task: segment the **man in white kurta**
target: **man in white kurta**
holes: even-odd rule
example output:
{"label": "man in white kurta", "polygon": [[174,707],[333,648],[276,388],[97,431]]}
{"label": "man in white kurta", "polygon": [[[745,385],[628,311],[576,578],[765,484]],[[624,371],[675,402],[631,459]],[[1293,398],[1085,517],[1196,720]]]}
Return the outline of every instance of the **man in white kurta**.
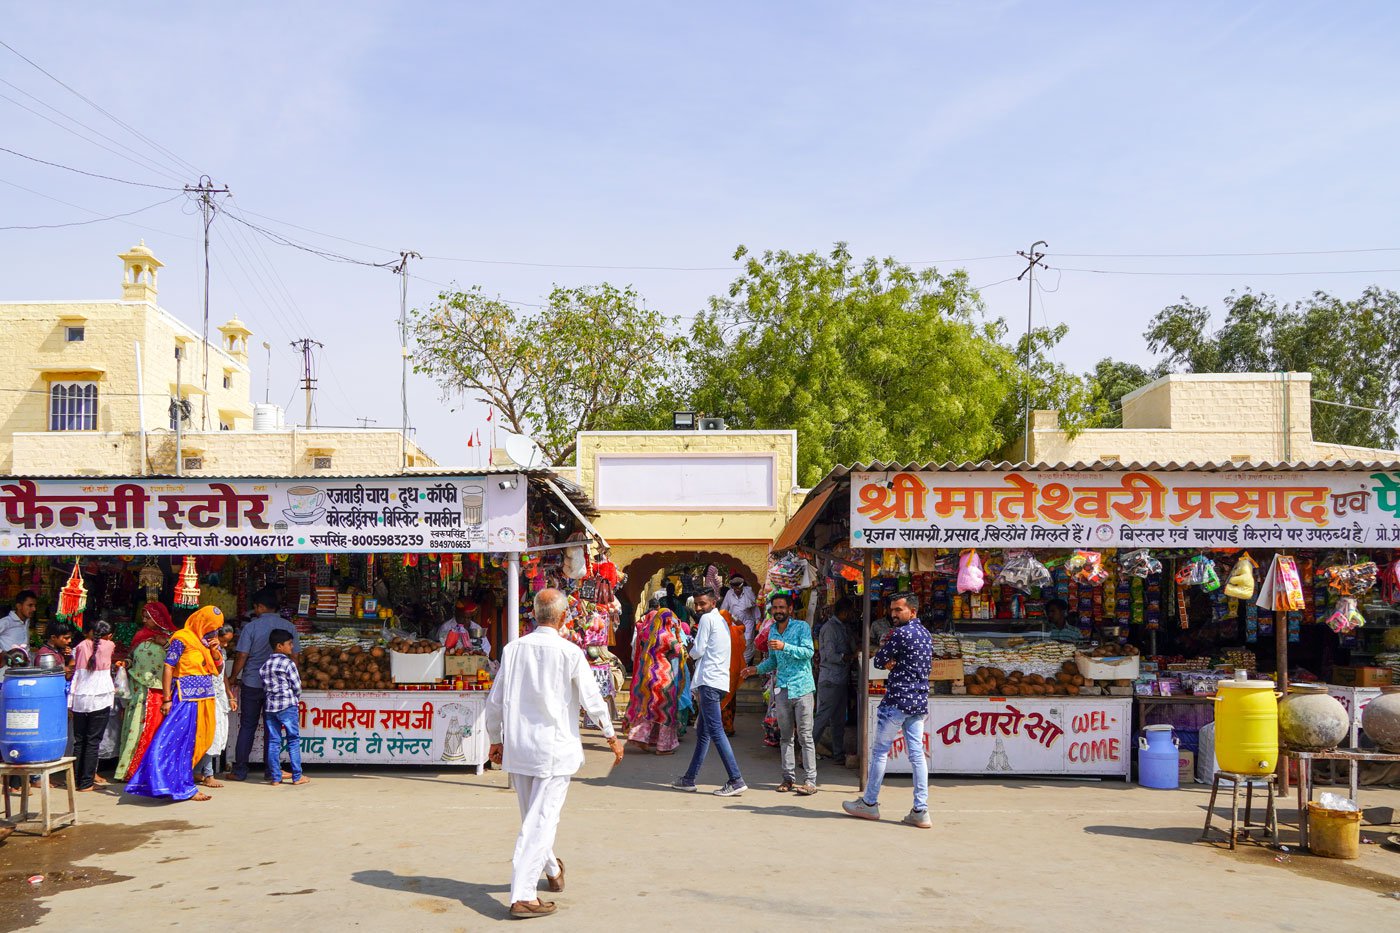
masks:
{"label": "man in white kurta", "polygon": [[546,589],[535,596],[536,630],[505,647],[499,672],[488,698],[485,717],[492,758],[510,775],[519,799],[522,822],[514,853],[510,914],[522,918],[553,914],[556,905],[539,900],[536,892],[541,872],[546,876],[551,891],[563,891],[564,865],[553,853],[553,844],[570,780],[584,762],[578,712],[581,706],[600,725],[618,762],[624,752],[583,651],[559,633],[569,604],[561,591]]}

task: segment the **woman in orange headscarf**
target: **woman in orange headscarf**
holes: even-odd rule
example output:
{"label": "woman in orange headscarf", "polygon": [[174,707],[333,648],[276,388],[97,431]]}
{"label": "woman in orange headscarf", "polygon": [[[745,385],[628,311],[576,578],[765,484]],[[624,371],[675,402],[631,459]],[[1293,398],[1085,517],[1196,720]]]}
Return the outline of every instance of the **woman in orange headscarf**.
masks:
{"label": "woman in orange headscarf", "polygon": [[211,744],[216,720],[214,678],[218,676],[217,632],[225,620],[218,607],[206,606],[192,614],[181,629],[173,635],[167,647],[163,683],[165,689],[164,716],[148,750],[126,786],[126,793],[150,797],[168,797],[174,800],[209,800],[209,795],[197,791],[192,772]]}

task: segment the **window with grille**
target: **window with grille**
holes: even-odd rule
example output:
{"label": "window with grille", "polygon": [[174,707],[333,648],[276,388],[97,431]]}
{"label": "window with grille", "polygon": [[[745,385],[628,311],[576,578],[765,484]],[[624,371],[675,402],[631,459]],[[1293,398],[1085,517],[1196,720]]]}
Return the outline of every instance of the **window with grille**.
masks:
{"label": "window with grille", "polygon": [[332,468],[332,457],[328,456],[313,456],[313,469],[318,470],[328,470]]}
{"label": "window with grille", "polygon": [[97,430],[97,386],[95,382],[65,382],[52,384],[50,390],[50,431],[62,431]]}
{"label": "window with grille", "polygon": [[203,456],[190,456],[183,458],[183,469],[188,471],[203,470]]}

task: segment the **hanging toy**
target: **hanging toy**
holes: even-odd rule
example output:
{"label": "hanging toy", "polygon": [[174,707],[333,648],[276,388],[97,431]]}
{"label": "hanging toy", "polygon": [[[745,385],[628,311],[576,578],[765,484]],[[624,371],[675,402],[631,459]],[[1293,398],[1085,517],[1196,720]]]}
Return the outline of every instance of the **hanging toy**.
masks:
{"label": "hanging toy", "polygon": [[164,576],[154,558],[149,558],[138,575],[138,584],[145,589],[147,602],[157,601],[164,584]]}
{"label": "hanging toy", "polygon": [[175,586],[174,595],[174,605],[183,608],[198,608],[200,595],[198,574],[195,560],[192,555],[187,555],[184,559],[182,567]]}
{"label": "hanging toy", "polygon": [[82,616],[87,604],[87,592],[78,563],[76,561],[67,583],[61,590],[56,611],[56,617],[59,621],[68,622],[81,630],[82,624]]}

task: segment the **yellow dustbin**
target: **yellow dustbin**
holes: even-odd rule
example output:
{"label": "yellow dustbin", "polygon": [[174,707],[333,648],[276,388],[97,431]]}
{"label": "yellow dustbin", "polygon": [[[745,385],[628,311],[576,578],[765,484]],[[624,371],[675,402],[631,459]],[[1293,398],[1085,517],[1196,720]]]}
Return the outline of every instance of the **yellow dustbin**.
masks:
{"label": "yellow dustbin", "polygon": [[1269,774],[1275,770],[1278,757],[1278,695],[1273,680],[1221,680],[1218,685],[1215,725],[1215,753],[1220,771],[1257,775]]}
{"label": "yellow dustbin", "polygon": [[1309,830],[1309,849],[1313,855],[1342,859],[1355,859],[1359,857],[1361,812],[1329,809],[1316,802],[1308,802]]}

